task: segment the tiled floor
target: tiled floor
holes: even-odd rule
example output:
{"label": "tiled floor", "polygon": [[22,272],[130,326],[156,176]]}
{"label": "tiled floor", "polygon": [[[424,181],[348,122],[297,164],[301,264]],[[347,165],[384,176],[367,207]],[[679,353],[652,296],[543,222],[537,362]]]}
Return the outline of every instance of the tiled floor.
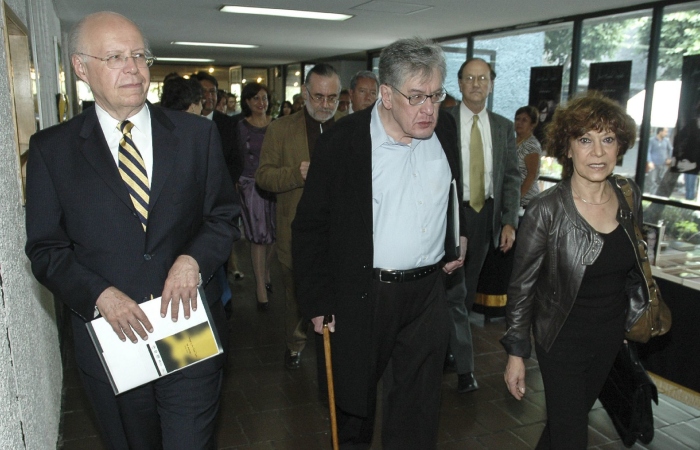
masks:
{"label": "tiled floor", "polygon": [[[302,357],[302,369],[292,372],[284,368],[283,310],[282,287],[277,271],[273,270],[274,291],[269,312],[259,313],[255,307],[255,292],[246,244],[242,242],[239,254],[240,265],[246,276],[234,284],[234,305],[229,334],[232,351],[229,357],[219,420],[218,441],[220,449],[280,449],[309,450],[330,448],[328,412],[317,399],[316,364],[312,338]],[[456,374],[445,374],[442,386],[442,403],[438,448],[446,450],[463,449],[533,449],[544,425],[545,409],[541,378],[535,361],[530,363],[527,377],[528,393],[523,401],[517,402],[506,392],[502,376],[506,356],[497,341],[505,328],[502,319],[484,324],[481,316],[475,315],[472,327],[475,339],[476,375],[481,387],[478,391],[461,395],[456,392]],[[64,397],[61,440],[58,447],[65,450],[102,449],[87,402],[80,388],[72,357],[68,357],[64,372]],[[659,405],[654,407],[656,436],[650,445],[635,445],[634,449],[700,449],[700,411],[661,395]],[[589,449],[624,449],[605,411],[598,402],[589,417]],[[380,449],[378,428],[373,449]]]}

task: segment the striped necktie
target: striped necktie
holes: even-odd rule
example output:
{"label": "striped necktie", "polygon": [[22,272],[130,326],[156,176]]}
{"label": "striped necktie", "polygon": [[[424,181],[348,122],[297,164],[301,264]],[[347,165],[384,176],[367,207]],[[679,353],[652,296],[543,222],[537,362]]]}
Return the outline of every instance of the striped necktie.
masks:
{"label": "striped necktie", "polygon": [[118,128],[123,134],[119,144],[118,160],[119,172],[126,185],[135,208],[144,230],[146,231],[148,216],[148,209],[150,192],[148,176],[142,156],[136,147],[132,139],[131,130],[134,124],[127,120],[118,124]]}
{"label": "striped necktie", "polygon": [[470,205],[476,212],[480,212],[484,205],[485,201],[485,191],[484,174],[485,170],[483,146],[481,135],[478,125],[478,116],[474,114],[470,138],[470,169],[469,173],[470,189]]}

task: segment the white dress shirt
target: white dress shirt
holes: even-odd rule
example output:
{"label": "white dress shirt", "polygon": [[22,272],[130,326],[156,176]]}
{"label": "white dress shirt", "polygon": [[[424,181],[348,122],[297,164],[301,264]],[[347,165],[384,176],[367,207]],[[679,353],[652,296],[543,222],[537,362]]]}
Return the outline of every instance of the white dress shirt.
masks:
{"label": "white dress shirt", "polygon": [[403,270],[426,266],[439,262],[444,256],[447,210],[451,173],[447,158],[435,133],[428,139],[412,139],[411,144],[403,144],[396,141],[387,134],[378,112],[379,104],[372,111],[370,128],[372,151],[372,188],[374,268]]}
{"label": "white dress shirt", "polygon": [[[132,139],[143,159],[148,176],[149,188],[152,180],[153,158],[153,150],[150,112],[147,105],[143,105],[145,106],[135,115],[127,119],[135,125],[131,131]],[[95,104],[97,116],[106,140],[115,162],[118,168],[118,158],[119,142],[123,135],[118,126],[120,121],[112,117],[103,109],[99,105]]]}

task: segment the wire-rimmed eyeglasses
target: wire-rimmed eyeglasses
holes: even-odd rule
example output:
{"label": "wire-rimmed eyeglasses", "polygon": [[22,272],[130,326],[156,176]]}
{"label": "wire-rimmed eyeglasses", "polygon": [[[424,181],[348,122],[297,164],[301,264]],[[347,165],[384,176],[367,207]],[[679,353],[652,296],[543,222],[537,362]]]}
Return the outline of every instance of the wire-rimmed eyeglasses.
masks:
{"label": "wire-rimmed eyeglasses", "polygon": [[156,58],[150,54],[142,53],[135,53],[129,56],[123,55],[111,55],[103,58],[80,52],[76,54],[93,58],[102,61],[110,69],[123,69],[127,64],[128,59],[132,58],[136,67],[145,68],[152,66]]}
{"label": "wire-rimmed eyeglasses", "polygon": [[336,95],[325,96],[321,94],[311,94],[307,86],[305,86],[310,99],[318,104],[322,104],[324,101],[331,105],[337,104],[339,101],[339,97]]}
{"label": "wire-rimmed eyeglasses", "polygon": [[418,94],[410,96],[403,93],[395,87],[389,84],[390,87],[403,96],[409,101],[409,105],[414,106],[422,105],[429,97],[434,105],[441,102],[446,98],[447,93],[443,88],[441,91],[431,94]]}

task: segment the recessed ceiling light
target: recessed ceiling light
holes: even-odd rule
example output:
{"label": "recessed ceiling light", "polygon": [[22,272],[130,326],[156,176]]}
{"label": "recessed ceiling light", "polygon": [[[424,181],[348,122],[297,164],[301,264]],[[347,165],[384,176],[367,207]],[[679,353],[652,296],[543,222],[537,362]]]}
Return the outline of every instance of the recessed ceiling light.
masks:
{"label": "recessed ceiling light", "polygon": [[338,21],[343,21],[353,17],[353,15],[309,11],[263,8],[236,6],[223,6],[219,9],[222,12],[245,14],[263,15],[299,18]]}
{"label": "recessed ceiling light", "polygon": [[243,44],[217,43],[198,42],[173,41],[171,44],[176,45],[198,46],[219,47],[239,48],[244,49],[258,48],[259,46],[255,45]]}
{"label": "recessed ceiling light", "polygon": [[196,58],[183,58],[175,57],[171,58],[167,57],[159,57],[158,56],[157,61],[162,62],[162,61],[173,62],[196,62],[200,63],[209,62],[214,62],[214,59]]}

